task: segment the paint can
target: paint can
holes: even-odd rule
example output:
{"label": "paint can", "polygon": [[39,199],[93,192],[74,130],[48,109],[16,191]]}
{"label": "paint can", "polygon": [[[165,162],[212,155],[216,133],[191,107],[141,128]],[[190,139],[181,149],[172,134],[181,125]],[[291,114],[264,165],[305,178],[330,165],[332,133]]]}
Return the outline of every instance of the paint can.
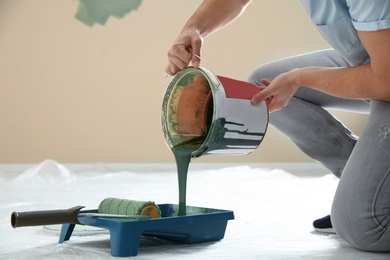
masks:
{"label": "paint can", "polygon": [[205,155],[242,155],[250,153],[258,148],[264,137],[268,126],[269,116],[267,105],[264,101],[257,106],[250,105],[250,99],[261,90],[258,86],[245,82],[232,79],[226,77],[218,76],[213,72],[204,68],[188,67],[175,75],[171,80],[167,88],[163,99],[161,119],[165,140],[169,148],[189,144],[194,148],[191,157],[195,158]]}

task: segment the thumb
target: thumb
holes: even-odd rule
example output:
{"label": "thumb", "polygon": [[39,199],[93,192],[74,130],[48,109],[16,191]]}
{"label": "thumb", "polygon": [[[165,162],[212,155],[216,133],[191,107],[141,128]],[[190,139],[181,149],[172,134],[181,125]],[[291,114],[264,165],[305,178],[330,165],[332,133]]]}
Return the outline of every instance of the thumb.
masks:
{"label": "thumb", "polygon": [[200,61],[201,61],[199,57],[200,57],[199,55],[195,56],[193,53],[191,62],[194,67],[198,68],[200,65]]}
{"label": "thumb", "polygon": [[[257,105],[264,101],[267,101],[267,99],[272,98],[274,97],[267,92],[269,92],[267,88],[264,88],[252,97],[251,102],[252,105]],[[270,101],[269,99],[268,101]]]}
{"label": "thumb", "polygon": [[266,86],[270,85],[271,81],[267,79],[263,78],[259,80],[261,81],[260,82]]}
{"label": "thumb", "polygon": [[194,67],[198,68],[200,66],[201,60],[201,54],[200,56],[201,50],[201,44],[194,42],[191,48],[192,57],[191,62]]}

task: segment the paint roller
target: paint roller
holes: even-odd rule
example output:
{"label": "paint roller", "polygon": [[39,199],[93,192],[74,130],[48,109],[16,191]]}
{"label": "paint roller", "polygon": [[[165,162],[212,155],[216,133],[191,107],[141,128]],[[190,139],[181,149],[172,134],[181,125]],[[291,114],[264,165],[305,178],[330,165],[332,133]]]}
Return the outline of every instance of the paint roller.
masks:
{"label": "paint roller", "polygon": [[158,206],[153,201],[140,201],[115,198],[105,198],[99,205],[97,212],[79,212],[85,206],[77,206],[67,209],[20,212],[13,212],[11,216],[11,224],[13,228],[25,226],[35,226],[59,224],[63,224],[67,223],[72,224],[81,224],[78,219],[80,217],[92,217],[114,218],[122,220],[131,220],[157,218],[161,218],[161,212]]}

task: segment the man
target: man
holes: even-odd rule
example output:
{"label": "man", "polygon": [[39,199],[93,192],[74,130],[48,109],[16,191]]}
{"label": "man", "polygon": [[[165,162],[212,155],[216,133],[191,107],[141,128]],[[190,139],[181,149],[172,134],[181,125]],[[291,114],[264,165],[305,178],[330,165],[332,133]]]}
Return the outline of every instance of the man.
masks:
{"label": "man", "polygon": [[[301,0],[302,5],[324,38],[332,45],[333,49],[314,52],[269,63],[255,69],[249,77],[249,81],[265,88],[251,99],[252,106],[266,100],[271,112],[270,123],[286,135],[306,154],[321,163],[340,178],[330,215],[313,223],[316,229],[333,227],[339,236],[357,248],[368,251],[383,252],[390,251],[390,80],[390,0],[369,1],[363,0]],[[169,63],[166,69],[167,74],[173,75],[191,63],[195,66],[199,66],[200,61],[193,53],[199,55],[204,38],[228,24],[240,15],[249,4],[249,0],[205,0],[188,21],[168,53]],[[327,108],[339,109],[369,113],[369,118],[364,130],[359,138],[328,112]]]}

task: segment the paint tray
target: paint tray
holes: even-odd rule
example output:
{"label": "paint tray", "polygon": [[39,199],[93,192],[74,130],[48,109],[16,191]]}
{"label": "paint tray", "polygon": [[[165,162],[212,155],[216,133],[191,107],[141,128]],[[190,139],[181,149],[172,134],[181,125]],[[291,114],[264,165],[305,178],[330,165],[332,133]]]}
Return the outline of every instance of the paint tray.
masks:
{"label": "paint tray", "polygon": [[[233,211],[196,207],[186,206],[187,215],[183,216],[177,216],[178,206],[174,204],[158,204],[161,211],[161,218],[155,219],[122,220],[99,217],[92,217],[84,216],[78,218],[81,224],[107,229],[110,234],[110,239],[111,255],[121,257],[136,256],[138,252],[141,236],[145,236],[154,237],[171,241],[190,244],[221,240],[224,236],[228,220],[234,219],[234,215]],[[63,224],[60,235],[59,243],[69,240],[72,234],[75,224]],[[86,211],[80,211],[80,213],[96,213],[98,210],[88,210]]]}

